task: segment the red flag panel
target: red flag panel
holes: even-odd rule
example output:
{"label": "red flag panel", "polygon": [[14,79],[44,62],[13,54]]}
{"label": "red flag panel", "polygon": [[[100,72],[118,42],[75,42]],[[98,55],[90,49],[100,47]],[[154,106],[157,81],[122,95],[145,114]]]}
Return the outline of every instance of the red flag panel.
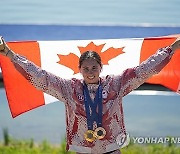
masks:
{"label": "red flag panel", "polygon": [[[5,87],[10,109],[13,117],[15,117],[25,112],[42,105],[44,104],[44,97],[42,92],[37,90],[15,69],[13,64],[11,63],[9,59],[3,56],[0,56],[0,59],[3,77]],[[41,66],[40,55],[39,47],[38,42],[32,41],[28,41],[30,42],[12,42],[8,43],[8,46],[15,52],[25,56],[26,57],[30,60],[32,61],[39,66]]]}
{"label": "red flag panel", "polygon": [[[174,91],[177,91],[180,79],[180,61],[179,59],[180,55],[180,51],[176,51],[171,60],[157,75],[155,75],[149,79],[148,78],[147,83],[156,84],[160,84]],[[159,48],[167,46],[174,42],[179,35],[174,36],[174,38],[173,35],[171,37],[151,38],[146,38],[143,43],[141,51],[141,55],[140,62],[142,62],[145,60],[150,56],[156,52]]]}

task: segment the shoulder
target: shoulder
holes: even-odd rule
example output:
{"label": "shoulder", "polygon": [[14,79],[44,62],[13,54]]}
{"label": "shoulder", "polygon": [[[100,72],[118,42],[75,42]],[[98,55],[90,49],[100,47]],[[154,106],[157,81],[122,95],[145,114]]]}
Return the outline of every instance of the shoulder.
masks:
{"label": "shoulder", "polygon": [[72,87],[74,87],[81,86],[83,82],[83,80],[82,79],[72,78],[71,81]]}
{"label": "shoulder", "polygon": [[106,86],[107,85],[108,85],[113,82],[114,78],[115,80],[115,75],[107,75],[105,76],[101,76],[100,78],[102,85]]}

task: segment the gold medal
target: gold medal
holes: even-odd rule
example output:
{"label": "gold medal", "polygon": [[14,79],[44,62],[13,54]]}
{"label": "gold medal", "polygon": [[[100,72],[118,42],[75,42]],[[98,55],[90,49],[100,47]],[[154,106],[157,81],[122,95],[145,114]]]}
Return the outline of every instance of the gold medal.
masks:
{"label": "gold medal", "polygon": [[106,134],[106,130],[102,127],[99,127],[95,129],[94,134],[95,135],[97,139],[103,139],[104,138]]}
{"label": "gold medal", "polygon": [[87,130],[85,134],[84,135],[85,139],[90,142],[93,142],[96,138],[94,134],[94,131],[90,130]]}

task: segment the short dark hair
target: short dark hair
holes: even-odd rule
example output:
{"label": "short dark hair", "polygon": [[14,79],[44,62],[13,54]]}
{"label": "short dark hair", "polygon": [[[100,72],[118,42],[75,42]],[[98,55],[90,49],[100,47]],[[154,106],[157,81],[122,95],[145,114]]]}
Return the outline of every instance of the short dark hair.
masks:
{"label": "short dark hair", "polygon": [[84,60],[86,60],[90,58],[91,58],[97,61],[102,68],[101,58],[99,54],[97,52],[89,50],[89,51],[84,52],[80,57],[79,62],[79,68],[80,68]]}

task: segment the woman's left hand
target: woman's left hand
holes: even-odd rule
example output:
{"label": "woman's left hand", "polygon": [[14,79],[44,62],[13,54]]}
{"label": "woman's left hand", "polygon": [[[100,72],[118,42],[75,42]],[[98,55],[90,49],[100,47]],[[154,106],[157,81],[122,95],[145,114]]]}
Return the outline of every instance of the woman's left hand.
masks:
{"label": "woman's left hand", "polygon": [[173,51],[178,50],[176,49],[180,49],[180,37],[179,37],[175,40],[176,41],[172,43],[171,46]]}

